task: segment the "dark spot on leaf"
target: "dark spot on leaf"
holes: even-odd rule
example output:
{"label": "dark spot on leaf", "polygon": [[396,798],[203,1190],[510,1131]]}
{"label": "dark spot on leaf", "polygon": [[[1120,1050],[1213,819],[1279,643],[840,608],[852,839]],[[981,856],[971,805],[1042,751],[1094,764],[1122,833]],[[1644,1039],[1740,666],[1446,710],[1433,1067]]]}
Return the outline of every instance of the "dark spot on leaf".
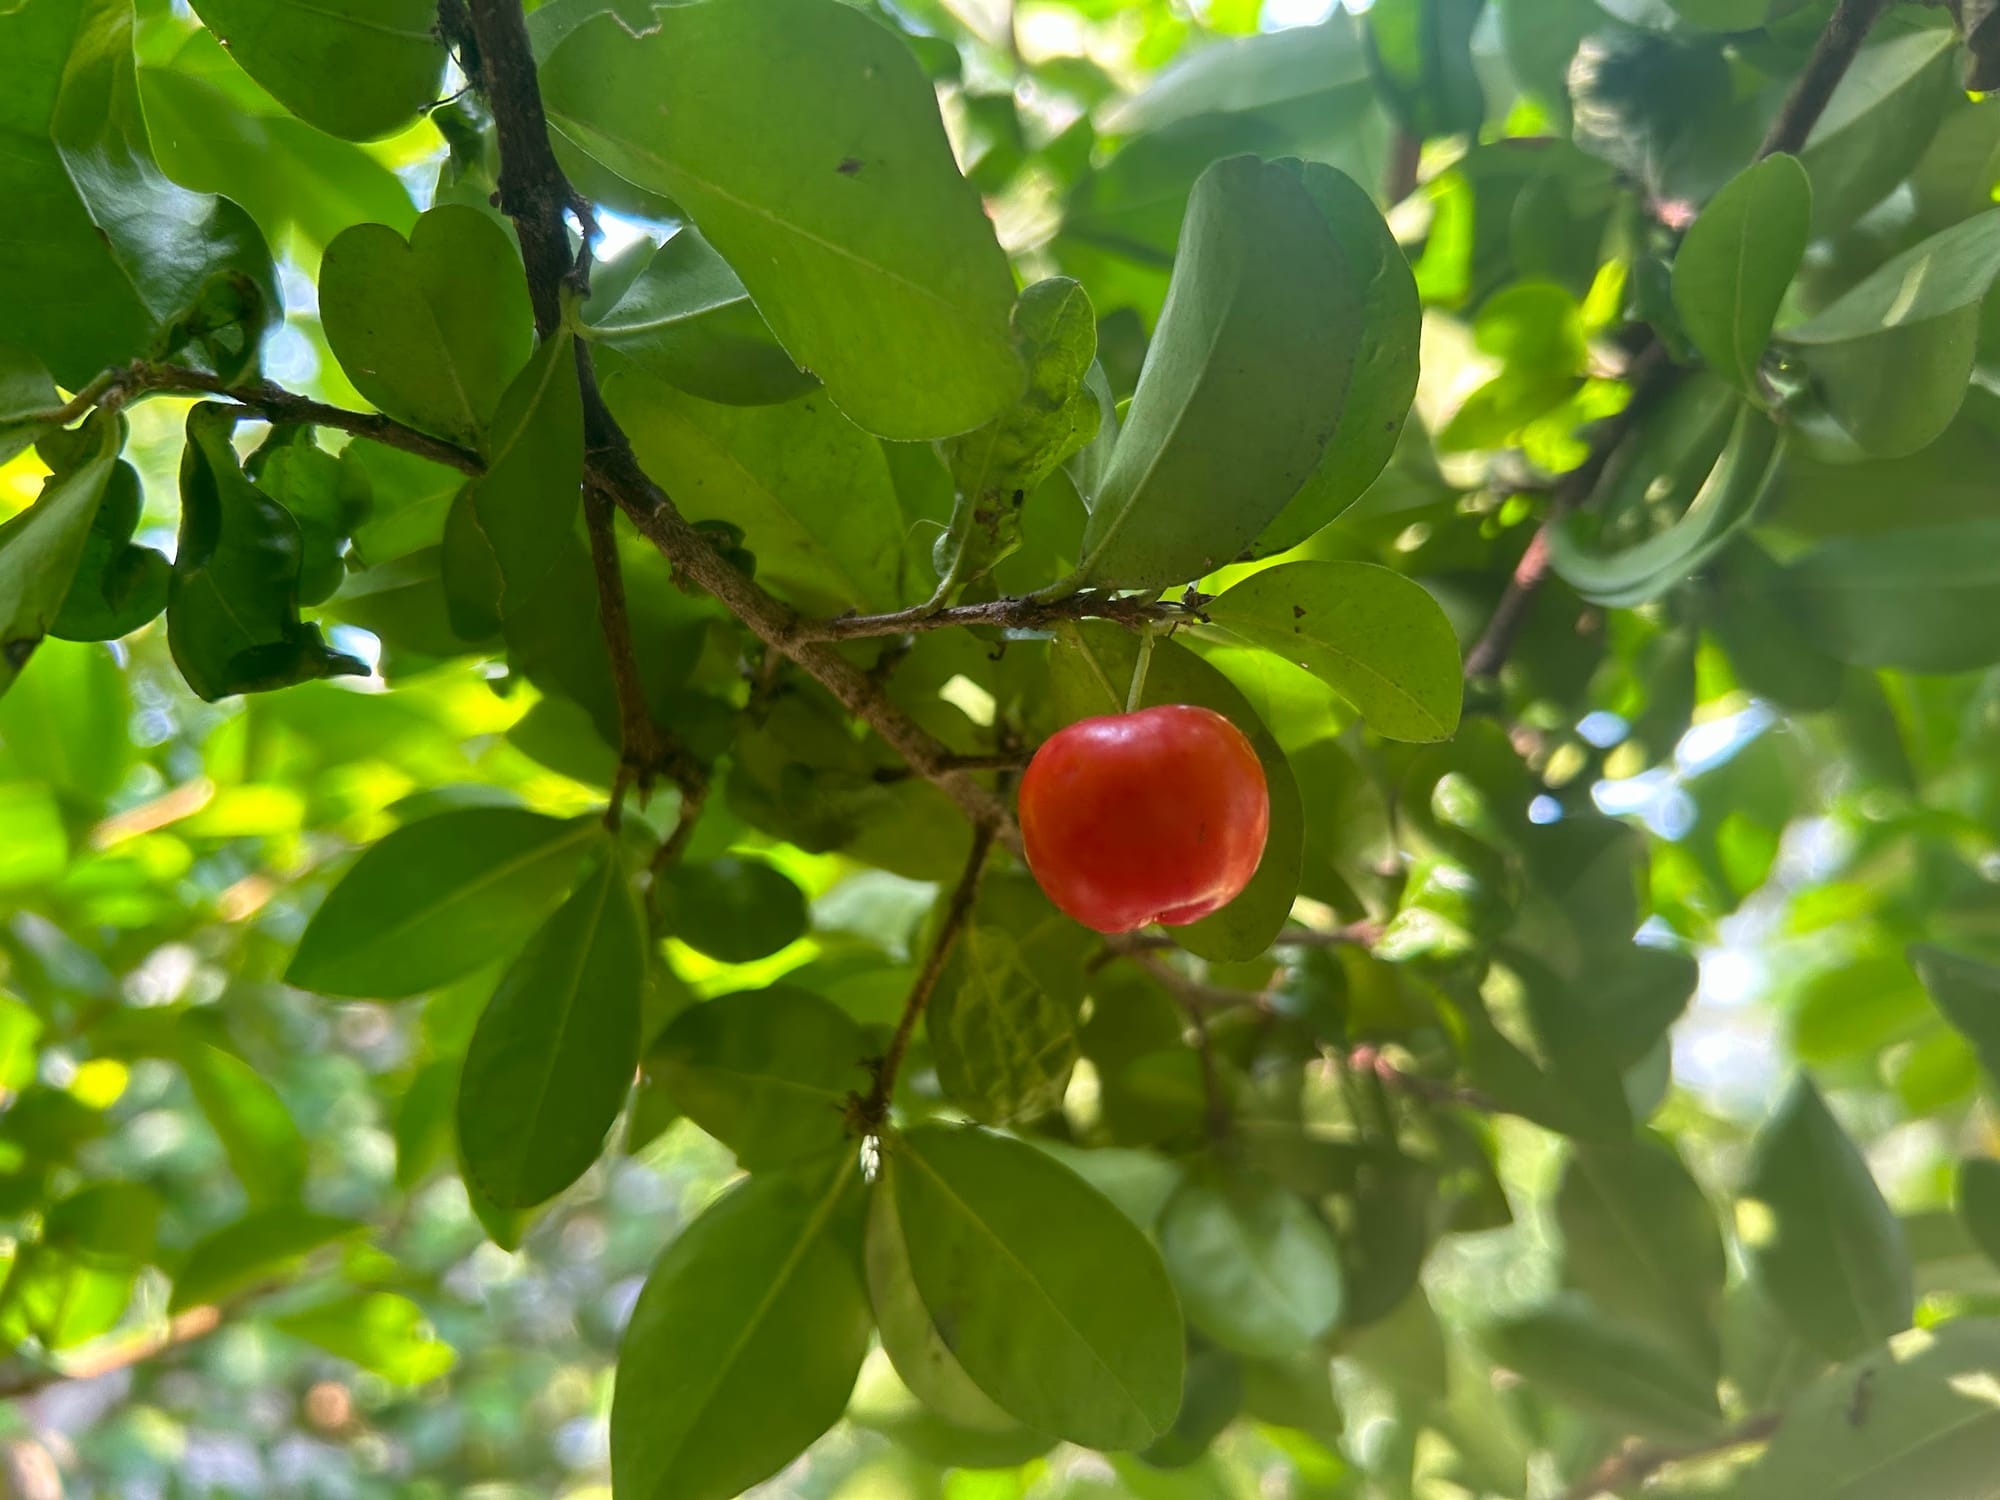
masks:
{"label": "dark spot on leaf", "polygon": [[0,651],[9,666],[17,670],[24,666],[38,645],[41,637],[37,636],[32,638],[19,638],[7,641],[0,647]]}
{"label": "dark spot on leaf", "polygon": [[843,159],[836,169],[839,174],[852,176],[859,173],[863,164],[859,158],[850,156]]}
{"label": "dark spot on leaf", "polygon": [[1291,609],[1295,619],[1302,619],[1307,612],[1303,607],[1295,604]]}
{"label": "dark spot on leaf", "polygon": [[1015,489],[1012,493],[1012,503],[1017,507],[1021,506],[1024,502],[1025,498],[1025,492],[1021,489]]}

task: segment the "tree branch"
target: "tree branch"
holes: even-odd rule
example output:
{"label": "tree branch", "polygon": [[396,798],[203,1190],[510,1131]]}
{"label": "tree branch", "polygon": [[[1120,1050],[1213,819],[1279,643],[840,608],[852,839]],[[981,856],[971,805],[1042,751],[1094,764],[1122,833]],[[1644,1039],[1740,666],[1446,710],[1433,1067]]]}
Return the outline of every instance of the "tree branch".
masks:
{"label": "tree branch", "polygon": [[957,939],[970,918],[977,895],[981,877],[994,842],[994,828],[976,824],[966,865],[949,899],[937,933],[909,995],[886,1053],[872,1065],[875,1080],[867,1096],[856,1096],[849,1102],[855,1127],[866,1135],[878,1134],[886,1122],[899,1072],[917,1023],[924,1012]]}
{"label": "tree branch", "polygon": [[1085,592],[1053,600],[1032,597],[1003,598],[987,602],[936,609],[920,607],[888,614],[866,615],[851,614],[820,621],[800,621],[795,629],[799,639],[807,641],[835,641],[898,635],[945,628],[981,626],[1025,630],[1043,629],[1065,620],[1101,617],[1136,629],[1148,623],[1168,623],[1196,618],[1196,609],[1185,602],[1167,602],[1143,596],[1118,596],[1097,592]]}
{"label": "tree branch", "polygon": [[[1643,410],[1670,389],[1679,376],[1657,339],[1650,339],[1633,357],[1630,373],[1634,395],[1625,410],[1604,424],[1585,463],[1558,482],[1544,519],[1523,554],[1484,633],[1467,654],[1464,673],[1469,680],[1495,676],[1508,659],[1535,597],[1551,570],[1548,548],[1550,531],[1590,499],[1614,451],[1632,432]],[[1840,0],[1805,67],[1753,159],[1757,161],[1779,152],[1796,152],[1805,144],[1866,38],[1892,0]]]}
{"label": "tree branch", "polygon": [[1721,1453],[1737,1447],[1766,1440],[1777,1431],[1783,1416],[1774,1413],[1749,1418],[1713,1440],[1686,1445],[1631,1444],[1604,1461],[1598,1468],[1563,1495],[1560,1500],[1594,1500],[1603,1494],[1624,1492],[1637,1487],[1663,1467],[1686,1460]]}
{"label": "tree branch", "polygon": [[25,1398],[68,1381],[93,1379],[138,1364],[168,1351],[197,1342],[215,1332],[223,1322],[222,1309],[215,1305],[201,1305],[179,1314],[162,1329],[116,1340],[90,1351],[60,1367],[51,1366],[25,1369],[0,1379],[0,1402]]}
{"label": "tree branch", "polygon": [[473,476],[484,472],[484,464],[476,453],[420,432],[379,413],[364,413],[333,406],[286,390],[268,381],[230,385],[202,371],[179,366],[135,361],[128,366],[104,372],[61,407],[15,419],[10,425],[67,425],[97,407],[112,412],[146,394],[206,394],[220,396],[246,409],[247,414],[272,422],[302,423],[337,429],[407,452]]}
{"label": "tree branch", "polygon": [[597,487],[586,486],[582,500],[598,595],[600,623],[611,667],[620,721],[620,759],[606,814],[607,825],[615,829],[619,823],[626,784],[636,784],[643,803],[656,774],[665,769],[683,787],[706,780],[699,766],[679,743],[655,723],[645,700],[638,669],[616,539],[614,502]]}
{"label": "tree branch", "polygon": [[1372,1045],[1363,1044],[1351,1048],[1339,1061],[1351,1070],[1371,1074],[1387,1088],[1434,1104],[1458,1106],[1489,1114],[1511,1113],[1504,1105],[1478,1089],[1437,1080],[1403,1070]]}
{"label": "tree branch", "polygon": [[[729,563],[689,524],[663,489],[643,472],[625,435],[597,389],[586,343],[578,340],[578,374],[583,397],[587,442],[585,482],[607,493],[681,574],[712,594],[756,635],[808,672],[922,774],[945,791],[979,829],[991,831],[1011,846],[1018,845],[1018,831],[1003,799],[949,764],[950,751],[889,700],[881,685],[824,641],[804,634],[794,612]],[[503,203],[517,224],[538,321],[559,316],[562,285],[573,276],[564,213],[588,211],[571,192],[550,147],[520,0],[471,0],[469,10],[489,104],[501,142]]]}

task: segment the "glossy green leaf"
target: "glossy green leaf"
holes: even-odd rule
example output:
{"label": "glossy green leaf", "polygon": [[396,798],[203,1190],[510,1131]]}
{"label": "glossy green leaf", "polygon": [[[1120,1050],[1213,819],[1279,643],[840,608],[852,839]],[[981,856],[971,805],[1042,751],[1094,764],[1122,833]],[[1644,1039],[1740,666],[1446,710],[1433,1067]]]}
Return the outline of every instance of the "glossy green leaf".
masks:
{"label": "glossy green leaf", "polygon": [[27,421],[29,417],[54,411],[63,404],[62,397],[42,361],[26,348],[0,342],[0,463],[5,463],[38,441],[48,429],[47,424]]}
{"label": "glossy green leaf", "polygon": [[956,499],[948,532],[938,543],[940,597],[984,574],[1021,545],[1026,502],[1057,465],[1095,439],[1104,416],[1096,395],[1084,384],[1095,358],[1097,333],[1091,305],[1079,282],[1056,276],[1024,288],[1013,313],[1014,333],[1028,371],[1028,390],[1014,406],[987,425],[945,445]]}
{"label": "glossy green leaf", "polygon": [[734,408],[700,400],[654,381],[622,375],[609,383],[609,399],[649,472],[674,476],[675,499],[690,520],[726,522],[741,529],[760,582],[805,609],[829,613],[850,609],[889,609],[906,602],[902,580],[906,525],[882,446],[844,417],[820,392],[780,405]]}
{"label": "glossy green leaf", "polygon": [[192,1307],[221,1301],[265,1282],[286,1277],[304,1257],[321,1248],[360,1234],[366,1226],[356,1221],[324,1215],[290,1204],[258,1209],[204,1236],[193,1245],[175,1274],[169,1312],[175,1315]]}
{"label": "glossy green leaf", "polygon": [[1908,957],[1930,998],[1949,1023],[1970,1042],[1990,1076],[2000,1077],[2000,967],[1924,943],[1910,947]]}
{"label": "glossy green leaf", "polygon": [[73,579],[49,633],[71,641],[115,640],[133,632],[165,611],[170,587],[171,566],[166,557],[155,549],[134,545],[133,537],[141,516],[141,493],[137,471],[122,461],[114,467],[90,527]]}
{"label": "glossy green leaf", "polygon": [[1715,1329],[1727,1270],[1722,1240],[1713,1208],[1671,1146],[1643,1135],[1628,1144],[1574,1144],[1556,1199],[1556,1218],[1563,1237],[1565,1279],[1612,1315],[1628,1319],[1692,1357],[1697,1368],[1714,1371],[1720,1358]]}
{"label": "glossy green leaf", "polygon": [[338,883],[310,921],[287,972],[288,982],[327,994],[386,999],[416,994],[478,970],[507,952],[559,902],[594,832],[589,819],[559,820],[508,807],[472,807],[439,814],[402,827],[372,846]]}
{"label": "glossy green leaf", "polygon": [[420,1385],[447,1373],[456,1362],[456,1351],[436,1336],[420,1307],[405,1297],[389,1292],[366,1292],[277,1316],[271,1319],[273,1327],[318,1346],[396,1385]]}
{"label": "glossy green leaf", "polygon": [[[1166,639],[1155,644],[1141,706],[1192,702],[1228,717],[1251,740],[1264,770],[1271,803],[1270,829],[1263,858],[1249,885],[1234,901],[1202,921],[1176,929],[1176,941],[1201,957],[1221,961],[1245,961],[1261,955],[1282,928],[1297,895],[1304,837],[1300,795],[1290,764],[1268,728],[1228,678],[1186,648]],[[1122,711],[1137,659],[1138,645],[1132,633],[1109,623],[1086,622],[1064,636],[1051,662],[1051,687],[1058,716],[1064,722]]]}
{"label": "glossy green leaf", "polygon": [[1812,234],[1816,237],[1844,230],[1887,195],[1919,161],[1943,117],[1956,70],[1952,31],[1939,26],[1896,33],[1885,27],[1880,38],[1862,50],[1845,73],[1799,155],[1812,183]]}
{"label": "glossy green leaf", "polygon": [[0,691],[4,693],[56,622],[88,549],[95,518],[113,474],[122,433],[115,418],[99,416],[83,427],[70,463],[47,480],[36,503],[0,526]]}
{"label": "glossy green leaf", "polygon": [[1364,86],[1369,74],[1356,22],[1338,9],[1324,23],[1267,34],[1219,38],[1187,51],[1151,80],[1144,90],[1106,110],[1105,129],[1120,135],[1141,135],[1205,116],[1239,114],[1301,104],[1334,89]]}
{"label": "glossy green leaf", "polygon": [[848,1096],[864,1091],[870,1082],[863,1063],[871,1048],[856,1022],[830,1002],[803,989],[781,984],[762,990],[740,992],[690,1006],[669,1025],[649,1055],[649,1065],[665,1093],[683,1113],[734,1151],[741,1165],[751,1170],[777,1166],[836,1147],[846,1135]]}
{"label": "glossy green leaf", "polygon": [[[1013,283],[975,192],[956,172],[928,79],[896,37],[872,19],[831,0],[747,0],[727,5],[668,8],[656,13],[654,31],[636,38],[612,15],[581,24],[551,55],[540,72],[553,126],[569,141],[635,183],[674,198],[742,278],[759,310],[795,362],[822,379],[833,401],[862,427],[892,438],[932,438],[970,430],[996,415],[1019,394],[1024,378],[1008,332]],[[701,109],[660,111],[662,98],[702,98]]]}
{"label": "glossy green leaf", "polygon": [[974,923],[963,933],[926,1012],[925,1025],[941,1087],[953,1104],[984,1124],[1004,1124],[1037,1118],[1060,1108],[1077,1056],[1076,1007],[1082,998],[1081,986],[1068,995],[1046,983],[1012,935],[1001,927]]}
{"label": "glossy green leaf", "polygon": [[1940,1500],[1973,1500],[1988,1488],[2000,1459],[2000,1399],[1995,1399],[1993,1370],[2000,1367],[2000,1321],[1969,1316],[1926,1330],[1909,1330],[1823,1377],[1794,1401],[1766,1453],[1742,1479],[1742,1493],[1764,1500],[1871,1500],[1878,1496],[1936,1497]]}
{"label": "glossy green leaf", "polygon": [[1795,157],[1778,153],[1743,171],[1709,202],[1688,230],[1673,265],[1673,298],[1685,333],[1711,367],[1728,378],[1753,399],[1764,399],[1757,372],[1784,296],[1803,259],[1813,201],[1809,179]]}
{"label": "glossy green leaf", "polygon": [[1831,414],[1867,454],[1892,458],[1916,452],[1946,431],[1963,398],[1978,335],[1980,302],[2000,271],[2000,209],[1992,209],[1946,229],[1897,255],[1807,321],[1782,328],[1779,335],[1798,350]]}
{"label": "glossy green leaf", "polygon": [[167,604],[168,638],[175,662],[191,689],[207,700],[287,686],[325,676],[368,673],[365,663],[327,648],[316,625],[304,623],[298,615],[302,544],[298,522],[246,478],[230,443],[237,410],[205,402],[190,410],[180,476],[182,514]]}
{"label": "glossy green leaf", "polygon": [[1463,676],[1457,642],[1447,617],[1426,589],[1397,573],[1371,564],[1343,562],[1300,562],[1264,569],[1233,586],[1203,607],[1210,621],[1232,634],[1293,661],[1330,685],[1361,710],[1373,729],[1390,738],[1425,741],[1447,738],[1458,724]]}
{"label": "glossy green leaf", "polygon": [[1957,1186],[1957,1205],[1959,1214],[1976,1245],[1995,1266],[2000,1266],[2000,1161],[1992,1158],[1968,1158],[1960,1164]]}
{"label": "glossy green leaf", "polygon": [[255,1067],[230,1051],[193,1039],[180,1048],[178,1056],[197,1103],[221,1142],[231,1166],[253,1203],[263,1205],[297,1200],[307,1171],[307,1144],[280,1095]]}
{"label": "glossy green leaf", "polygon": [[246,71],[299,117],[332,135],[359,140],[376,138],[400,128],[437,100],[446,52],[436,30],[437,16],[428,0],[200,0],[193,8]]}
{"label": "glossy green leaf", "polygon": [[[111,364],[183,349],[231,379],[253,364],[259,339],[281,310],[270,256],[251,218],[233,203],[179,188],[160,173],[151,156],[134,75],[132,0],[37,0],[0,12],[0,48],[17,83],[0,103],[0,131],[10,143],[0,162],[0,196],[31,208],[0,247],[0,285],[36,292],[0,300],[0,339],[32,349],[66,388],[77,389]],[[213,300],[213,326],[194,328],[182,318],[199,302],[227,289]],[[234,315],[221,310],[231,298],[239,305]]]}
{"label": "glossy green leaf", "polygon": [[797,1179],[783,1174],[758,1175],[739,1183],[683,1231],[654,1265],[622,1338],[611,1415],[611,1467],[617,1492],[634,1500],[727,1500],[788,1464],[841,1416],[868,1346],[871,1321],[865,1292],[843,1229],[842,1207],[857,1186],[854,1166],[844,1159],[836,1170]]}
{"label": "glossy green leaf", "polygon": [[1911,1265],[1900,1227],[1884,1201],[1861,1152],[1834,1119],[1809,1079],[1801,1074],[1756,1138],[1752,1161],[1737,1204],[1736,1226],[1753,1278],[1802,1338],[1829,1357],[1852,1356],[1910,1325],[1912,1313]]}
{"label": "glossy green leaf", "polygon": [[1713,1382],[1688,1369],[1669,1349],[1630,1327],[1607,1319],[1581,1299],[1563,1298],[1489,1326],[1481,1340],[1496,1361],[1522,1376],[1532,1387],[1599,1418],[1616,1431],[1668,1441],[1698,1441],[1716,1435],[1722,1423]]}
{"label": "glossy green leaf", "polygon": [[789,401],[813,387],[815,378],[797,368],[776,340],[736,274],[695,228],[686,228],[662,245],[617,301],[581,331],[586,339],[620,355],[641,373],[711,402],[752,405]]}
{"label": "glossy green leaf", "polygon": [[1234,559],[1279,515],[1319,465],[1338,424],[1352,381],[1369,266],[1353,265],[1310,186],[1328,167],[1234,157],[1208,168],[1190,196],[1173,282],[1132,403],[1093,505],[1074,584],[1165,587],[1188,581]]}
{"label": "glossy green leaf", "polygon": [[1142,1447],[1168,1430],[1179,1407],[1183,1364],[1181,1318],[1160,1256],[1135,1226],[1067,1169],[1025,1144],[976,1130],[930,1126],[885,1139],[879,1193],[893,1193],[913,1284],[928,1316],[972,1382],[997,1405],[1030,1427],[1094,1447]]}
{"label": "glossy green leaf", "polygon": [[568,1186],[594,1162],[629,1090],[638,1063],[641,991],[645,968],[644,927],[621,862],[609,851],[509,967],[470,1040],[457,1105],[458,1135],[466,1167],[486,1195],[502,1208],[531,1208]]}
{"label": "glossy green leaf", "polygon": [[452,627],[467,640],[483,639],[538,605],[565,563],[581,558],[584,548],[576,532],[581,503],[584,435],[581,396],[575,373],[573,336],[565,329],[542,344],[504,393],[493,423],[493,449],[487,472],[458,492],[446,523],[441,561]]}
{"label": "glossy green leaf", "polygon": [[746,963],[770,956],[802,936],[808,926],[804,894],[795,883],[774,866],[762,860],[741,856],[725,856],[712,860],[678,864],[661,873],[654,887],[662,934],[677,937],[696,950],[725,963]]}
{"label": "glossy green leaf", "polygon": [[423,214],[407,238],[382,224],[358,224],[327,245],[320,274],[320,309],[327,340],[354,387],[389,415],[461,444],[481,447],[491,426],[500,441],[511,426],[495,418],[504,392],[530,355],[532,327],[520,260],[506,234],[492,219],[474,209],[448,204]]}
{"label": "glossy green leaf", "polygon": [[1343,1279],[1338,1247],[1330,1229],[1305,1201],[1276,1182],[1254,1176],[1209,1172],[1188,1179],[1166,1206],[1157,1229],[1162,1255],[1191,1323],[1214,1342],[1243,1354],[1272,1357],[1302,1352],[1336,1323],[1343,1307]]}
{"label": "glossy green leaf", "polygon": [[1356,326],[1350,335],[1354,367],[1335,426],[1315,471],[1255,541],[1252,552],[1260,556],[1283,552],[1308,538],[1346,511],[1382,475],[1404,431],[1418,381],[1421,311],[1415,279],[1401,247],[1364,190],[1353,179],[1336,172],[1309,171],[1304,180],[1335,240],[1357,292]]}

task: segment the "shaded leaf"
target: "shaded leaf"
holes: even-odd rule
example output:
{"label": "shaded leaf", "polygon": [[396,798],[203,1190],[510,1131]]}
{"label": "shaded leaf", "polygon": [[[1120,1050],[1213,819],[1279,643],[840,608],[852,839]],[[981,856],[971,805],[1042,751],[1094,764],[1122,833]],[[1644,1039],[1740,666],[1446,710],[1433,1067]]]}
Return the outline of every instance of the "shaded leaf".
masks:
{"label": "shaded leaf", "polygon": [[216,1302],[290,1272],[297,1262],[313,1251],[362,1232],[367,1227],[357,1221],[320,1214],[290,1204],[259,1209],[202,1237],[188,1252],[175,1275],[169,1311],[173,1315],[195,1306]]}
{"label": "shaded leaf", "polygon": [[69,464],[48,478],[36,503],[0,526],[0,693],[6,690],[54,624],[86,554],[95,517],[113,473],[122,436],[117,419],[100,414],[83,425]]}
{"label": "shaded leaf", "polygon": [[161,552],[132,544],[141,513],[141,495],[137,471],[122,461],[114,467],[90,527],[72,581],[49,633],[71,641],[118,640],[164,612],[170,587],[171,565]]}
{"label": "shaded leaf", "polygon": [[653,885],[663,934],[677,937],[695,950],[726,963],[747,963],[775,954],[803,935],[807,927],[805,895],[792,880],[764,860],[739,856],[723,856],[713,860],[678,864],[663,872]]}
{"label": "shaded leaf", "polygon": [[1166,1206],[1158,1226],[1161,1252],[1191,1324],[1219,1344],[1245,1354],[1273,1357],[1302,1352],[1339,1320],[1344,1299],[1340,1256],[1332,1232],[1303,1199],[1271,1180],[1210,1171],[1187,1180]]}
{"label": "shaded leaf", "polygon": [[283,1100],[260,1072],[235,1054],[196,1039],[177,1052],[198,1105],[221,1141],[231,1167],[255,1205],[295,1201],[303,1188],[307,1168],[306,1143]]}
{"label": "shaded leaf", "polygon": [[1803,258],[1811,213],[1811,183],[1795,157],[1777,153],[1742,172],[1714,197],[1691,225],[1673,262],[1673,297],[1685,333],[1712,368],[1729,378],[1752,399],[1763,399],[1757,372],[1784,296]]}
{"label": "shaded leaf", "polygon": [[2000,968],[1923,943],[1909,948],[1909,960],[1938,1010],[1972,1045],[1990,1076],[2000,1077]]}
{"label": "shaded leaf", "polygon": [[428,0],[199,0],[193,8],[248,73],[302,119],[335,136],[363,140],[386,135],[411,121],[437,99],[446,51],[436,32],[436,11]]}
{"label": "shaded leaf", "polygon": [[1615,1430],[1670,1441],[1700,1440],[1715,1435],[1722,1423],[1713,1382],[1688,1369],[1669,1349],[1631,1328],[1608,1320],[1578,1298],[1561,1298],[1530,1312],[1491,1324],[1481,1339],[1495,1360],[1523,1376],[1531,1385],[1612,1425]]}
{"label": "shaded leaf", "polygon": [[939,1082],[949,1100],[977,1120],[995,1125],[1036,1118],[1059,1108],[1078,1054],[1075,1013],[1082,989],[1066,996],[1049,987],[1030,965],[1019,943],[1003,928],[975,923],[962,934],[944,979],[928,1006],[925,1023]]}

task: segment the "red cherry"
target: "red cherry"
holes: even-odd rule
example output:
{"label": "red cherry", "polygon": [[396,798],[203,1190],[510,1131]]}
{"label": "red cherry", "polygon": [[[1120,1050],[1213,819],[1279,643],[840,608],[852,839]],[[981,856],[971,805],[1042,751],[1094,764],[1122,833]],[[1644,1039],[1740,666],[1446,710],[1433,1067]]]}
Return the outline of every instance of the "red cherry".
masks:
{"label": "red cherry", "polygon": [[1269,803],[1264,771],[1249,740],[1226,718],[1203,707],[1171,705],[1074,722],[1045,741],[1021,779],[1019,810],[1027,863],[1046,894],[1065,914],[1102,933],[1126,932],[1152,922],[1185,925],[1216,911],[1242,891],[1258,868],[1268,833]]}

